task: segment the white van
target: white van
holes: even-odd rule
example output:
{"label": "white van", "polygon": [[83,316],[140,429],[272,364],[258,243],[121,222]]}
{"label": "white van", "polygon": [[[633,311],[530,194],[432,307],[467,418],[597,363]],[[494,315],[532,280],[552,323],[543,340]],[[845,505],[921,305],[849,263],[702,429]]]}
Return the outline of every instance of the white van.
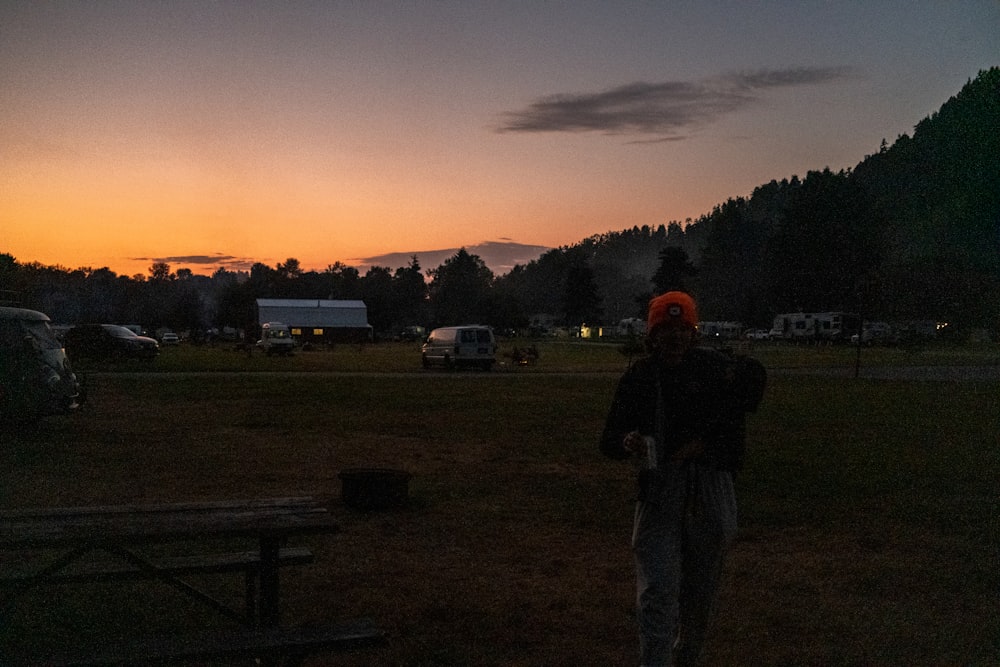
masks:
{"label": "white van", "polygon": [[470,366],[490,370],[496,362],[497,346],[493,332],[489,327],[480,325],[464,325],[460,326],[438,328],[433,330],[422,347],[422,362],[425,369],[437,363],[447,368]]}
{"label": "white van", "polygon": [[16,307],[0,306],[0,425],[29,423],[47,415],[70,413],[85,400],[84,393],[70,364],[62,344],[53,334],[48,316],[37,311]]}
{"label": "white van", "polygon": [[294,340],[292,337],[288,326],[279,322],[267,322],[262,325],[262,336],[257,345],[269,356],[275,354],[287,355],[291,353],[294,347]]}

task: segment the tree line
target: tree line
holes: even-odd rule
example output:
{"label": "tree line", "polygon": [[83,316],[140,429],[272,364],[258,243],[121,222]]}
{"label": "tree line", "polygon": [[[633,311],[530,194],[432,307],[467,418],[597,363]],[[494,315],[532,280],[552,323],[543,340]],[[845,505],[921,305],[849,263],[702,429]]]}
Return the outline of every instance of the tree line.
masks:
{"label": "tree line", "polygon": [[210,276],[196,276],[188,269],[155,262],[146,276],[119,276],[108,269],[73,269],[18,262],[12,255],[0,253],[0,289],[17,293],[21,303],[47,313],[55,322],[117,322],[195,331],[213,327],[245,328],[256,322],[256,298],[363,299],[373,330],[385,335],[405,326],[481,323],[500,328],[525,329],[539,313],[562,325],[607,324],[643,314],[649,298],[665,289],[685,288],[698,298],[703,319],[740,321],[749,326],[767,326],[778,312],[848,310],[870,319],[946,321],[960,329],[978,327],[1000,330],[1000,165],[1000,67],[981,72],[936,113],[916,124],[912,137],[904,134],[865,158],[853,169],[836,172],[824,169],[758,186],[749,197],[731,198],[698,219],[608,232],[548,252],[497,277],[479,256],[462,249],[435,269],[423,270],[415,256],[405,268],[372,267],[362,276],[356,268],[337,263],[321,271],[304,271],[293,257],[273,268],[258,262],[248,272],[220,269]]}
{"label": "tree line", "polygon": [[[468,322],[485,323],[499,328],[524,329],[531,321],[515,294],[489,269],[482,258],[463,249],[437,267],[423,272],[415,255],[407,266],[394,269],[374,265],[363,275],[355,268],[338,262],[321,271],[303,270],[294,257],[273,267],[256,262],[248,272],[219,269],[210,276],[197,275],[185,267],[174,272],[168,263],[156,262],[149,267],[148,275],[120,276],[106,267],[69,269],[32,262],[22,264],[10,254],[0,253],[0,287],[11,302],[45,312],[56,323],[114,322],[140,324],[150,330],[165,329],[196,332],[228,328],[243,330],[257,327],[257,298],[361,300],[366,304],[369,323],[380,336],[391,335],[408,326],[418,325],[426,327]],[[594,303],[598,299],[592,290],[588,299],[576,302]],[[574,306],[569,321],[581,314],[580,306]],[[565,312],[561,306],[552,312]]]}

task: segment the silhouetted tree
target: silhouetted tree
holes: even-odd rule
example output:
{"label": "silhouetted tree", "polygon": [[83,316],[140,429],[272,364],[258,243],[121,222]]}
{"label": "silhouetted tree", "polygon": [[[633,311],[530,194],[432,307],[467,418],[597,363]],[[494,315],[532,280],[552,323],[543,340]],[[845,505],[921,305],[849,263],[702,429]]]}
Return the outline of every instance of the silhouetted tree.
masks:
{"label": "silhouetted tree", "polygon": [[596,324],[601,321],[602,311],[600,304],[600,298],[595,284],[593,272],[581,258],[569,267],[565,281],[564,322],[567,326],[578,326],[584,323]]}
{"label": "silhouetted tree", "polygon": [[668,246],[659,251],[659,266],[651,279],[658,294],[676,290],[683,291],[689,291],[688,280],[697,275],[698,270],[691,261],[686,251],[676,246]]}
{"label": "silhouetted tree", "polygon": [[17,286],[15,282],[18,272],[18,265],[14,256],[7,253],[0,253],[0,302],[7,301],[15,301],[17,294]]}
{"label": "silhouetted tree", "polygon": [[328,276],[330,288],[327,298],[334,299],[361,299],[360,275],[357,269],[346,265],[340,262],[336,262],[326,268],[324,273]]}
{"label": "silhouetted tree", "polygon": [[393,310],[395,317],[393,324],[398,327],[413,325],[426,325],[429,319],[428,288],[417,257],[413,256],[408,266],[398,268],[393,276],[392,289],[394,301]]}
{"label": "silhouetted tree", "polygon": [[177,291],[168,310],[165,314],[164,323],[167,327],[177,331],[197,331],[205,326],[202,318],[203,308],[203,299],[201,294],[191,286],[182,286],[181,285]]}
{"label": "silhouetted tree", "polygon": [[256,322],[256,300],[257,296],[250,281],[239,282],[230,279],[222,288],[219,293],[214,322],[218,327],[231,327],[237,329],[241,329],[247,326],[248,322]]}
{"label": "silhouetted tree", "polygon": [[494,275],[479,256],[470,254],[463,246],[455,255],[448,259],[439,267],[430,271],[432,281],[429,287],[429,294],[433,312],[433,325],[440,326],[467,323],[491,324],[491,290],[494,280]]}
{"label": "silhouetted tree", "polygon": [[284,279],[292,280],[300,277],[303,272],[299,261],[295,258],[289,258],[283,263],[279,263],[276,268],[276,274],[280,277]]}
{"label": "silhouetted tree", "polygon": [[251,266],[249,279],[247,282],[247,286],[250,292],[258,298],[272,298],[276,297],[275,283],[275,271],[270,267],[260,262],[256,262]]}
{"label": "silhouetted tree", "polygon": [[376,266],[371,266],[361,282],[362,291],[361,296],[367,308],[368,321],[377,335],[383,335],[391,332],[394,317],[393,304],[393,289],[392,276],[388,268]]}
{"label": "silhouetted tree", "polygon": [[149,267],[150,279],[154,281],[165,281],[172,278],[171,268],[168,262],[159,261],[154,263]]}
{"label": "silhouetted tree", "polygon": [[767,234],[767,225],[754,217],[750,201],[737,197],[715,208],[705,221],[709,228],[708,242],[703,251],[696,284],[701,316],[707,320],[734,320],[749,324],[772,320],[774,313],[762,314],[762,286],[759,274],[762,266]]}

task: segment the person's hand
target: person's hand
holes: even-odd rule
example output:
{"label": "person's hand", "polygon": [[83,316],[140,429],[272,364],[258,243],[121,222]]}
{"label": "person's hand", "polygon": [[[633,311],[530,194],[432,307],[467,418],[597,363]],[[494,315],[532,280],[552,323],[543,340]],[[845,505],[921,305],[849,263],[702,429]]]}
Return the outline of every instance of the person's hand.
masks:
{"label": "person's hand", "polygon": [[644,458],[648,456],[647,444],[644,436],[637,431],[631,431],[623,438],[623,445],[624,449],[640,457]]}

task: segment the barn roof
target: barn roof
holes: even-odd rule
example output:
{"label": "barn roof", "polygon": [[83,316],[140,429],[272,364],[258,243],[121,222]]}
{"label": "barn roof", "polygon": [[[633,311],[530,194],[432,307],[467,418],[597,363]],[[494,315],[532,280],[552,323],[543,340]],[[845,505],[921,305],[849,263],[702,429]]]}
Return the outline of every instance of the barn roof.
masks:
{"label": "barn roof", "polygon": [[369,328],[366,304],[360,300],[275,299],[257,299],[259,323],[276,321],[295,327],[320,327]]}

